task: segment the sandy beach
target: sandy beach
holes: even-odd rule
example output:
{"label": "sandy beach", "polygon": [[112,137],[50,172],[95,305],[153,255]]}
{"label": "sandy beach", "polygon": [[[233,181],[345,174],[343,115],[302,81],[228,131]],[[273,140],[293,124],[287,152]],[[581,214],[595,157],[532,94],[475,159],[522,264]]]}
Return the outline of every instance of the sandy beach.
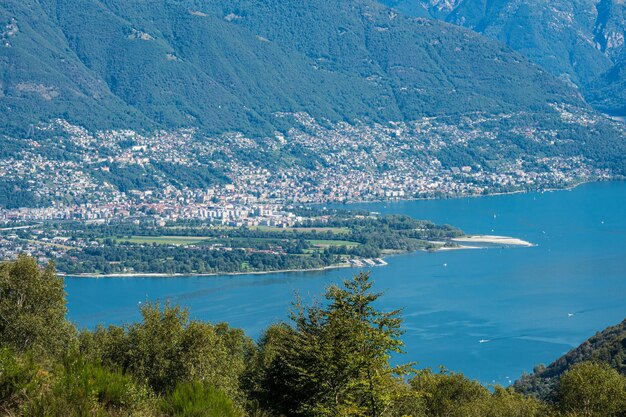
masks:
{"label": "sandy beach", "polygon": [[511,246],[519,246],[530,247],[535,245],[530,242],[520,239],[512,237],[504,236],[482,235],[471,235],[458,238],[452,239],[453,242],[458,243],[483,244]]}

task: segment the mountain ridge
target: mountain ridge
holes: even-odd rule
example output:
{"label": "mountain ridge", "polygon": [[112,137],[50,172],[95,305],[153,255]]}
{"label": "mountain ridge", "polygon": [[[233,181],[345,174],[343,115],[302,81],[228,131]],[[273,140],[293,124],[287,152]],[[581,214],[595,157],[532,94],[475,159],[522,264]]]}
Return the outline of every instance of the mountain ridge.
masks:
{"label": "mountain ridge", "polygon": [[[383,3],[409,15],[430,17],[465,27],[508,45],[556,76],[579,87],[589,103],[603,112],[622,115],[626,113],[626,98],[622,93],[625,76],[616,68],[626,57],[625,37],[626,33],[626,4],[620,0],[532,1],[524,0],[457,0],[453,1],[401,0],[382,0]],[[621,81],[606,81],[617,71]]]}
{"label": "mountain ridge", "polygon": [[520,110],[550,111],[549,102],[562,102],[585,106],[578,93],[515,53],[470,31],[443,23],[402,17],[375,3],[364,0],[341,3],[325,0],[316,0],[304,5],[267,0],[261,4],[245,0],[226,3],[185,0],[166,3],[147,1],[128,4],[115,0],[47,0],[20,2],[12,0],[0,7],[0,18],[7,22],[3,37],[7,45],[2,50],[2,93],[0,103],[6,116],[3,124],[27,125],[37,118],[41,120],[59,117],[91,127],[201,127],[216,132],[235,130],[269,133],[279,127],[270,115],[275,112],[305,111],[318,119],[390,121],[415,119],[424,115],[457,114],[471,111],[496,112]]}

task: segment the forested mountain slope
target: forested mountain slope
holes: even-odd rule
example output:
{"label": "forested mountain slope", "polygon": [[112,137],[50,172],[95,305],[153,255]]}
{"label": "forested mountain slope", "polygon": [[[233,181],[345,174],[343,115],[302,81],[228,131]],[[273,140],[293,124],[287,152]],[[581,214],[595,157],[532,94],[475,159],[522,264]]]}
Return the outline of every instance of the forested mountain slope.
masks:
{"label": "forested mountain slope", "polygon": [[588,99],[599,109],[623,117],[626,113],[626,51],[622,59],[610,70],[592,83],[588,95]]}
{"label": "forested mountain slope", "polygon": [[507,48],[465,29],[435,21],[407,18],[369,0],[260,1],[240,0],[228,2],[183,0],[127,2],[120,0],[7,0],[0,5],[0,105],[3,125],[24,130],[29,123],[61,117],[90,128],[199,126],[214,132],[237,130],[255,134],[270,132],[281,124],[272,114],[279,111],[305,111],[317,118],[339,120],[412,120],[425,115],[455,114],[478,111],[491,113],[526,110],[549,112],[548,103],[566,103],[584,106],[577,92]]}
{"label": "forested mountain slope", "polygon": [[536,367],[534,373],[523,377],[514,384],[516,390],[525,394],[532,394],[542,398],[549,398],[553,395],[561,376],[575,365],[585,361],[608,363],[613,368],[622,374],[626,374],[626,320],[619,324],[608,328],[598,333],[548,366],[542,366]]}
{"label": "forested mountain slope", "polygon": [[382,0],[386,4],[406,14],[414,16],[428,16],[466,27],[504,43],[521,53],[553,74],[579,86],[589,101],[601,111],[624,115],[626,104],[623,85],[626,75],[616,65],[623,61],[625,52],[626,18],[626,3],[621,0],[532,0]]}

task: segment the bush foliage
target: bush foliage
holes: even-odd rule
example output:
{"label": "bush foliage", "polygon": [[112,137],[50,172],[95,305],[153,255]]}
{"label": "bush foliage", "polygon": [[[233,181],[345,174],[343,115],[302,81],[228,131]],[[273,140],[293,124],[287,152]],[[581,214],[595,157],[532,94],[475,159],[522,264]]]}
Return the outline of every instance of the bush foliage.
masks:
{"label": "bush foliage", "polygon": [[[342,284],[329,287],[322,303],[306,306],[297,301],[290,321],[270,326],[256,344],[241,332],[224,324],[214,325],[189,319],[187,312],[179,307],[153,304],[142,307],[143,321],[125,326],[100,327],[93,331],[76,332],[65,318],[65,301],[61,279],[56,277],[53,264],[41,271],[33,258],[21,257],[0,266],[2,281],[2,330],[0,334],[0,414],[12,416],[72,416],[297,417],[522,417],[583,416],[622,417],[626,415],[626,378],[606,363],[581,362],[564,373],[550,403],[516,392],[511,388],[496,387],[492,391],[460,374],[446,371],[416,370],[411,364],[396,366],[389,363],[391,354],[400,354],[403,348],[400,311],[383,312],[376,308],[376,301],[381,295],[372,291],[372,282],[368,274],[360,274]],[[34,308],[35,301],[52,308]],[[24,337],[27,328],[33,337]]]}

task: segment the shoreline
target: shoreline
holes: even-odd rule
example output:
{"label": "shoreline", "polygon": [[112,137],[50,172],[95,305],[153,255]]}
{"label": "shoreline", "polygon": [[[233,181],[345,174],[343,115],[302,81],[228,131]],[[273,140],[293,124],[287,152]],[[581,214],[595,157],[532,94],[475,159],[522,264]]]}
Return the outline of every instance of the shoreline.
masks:
{"label": "shoreline", "polygon": [[[196,273],[189,274],[177,273],[132,273],[102,274],[92,273],[70,274],[60,273],[59,276],[73,278],[85,278],[89,279],[112,278],[178,278],[224,276],[253,275],[262,275],[280,273],[322,272],[328,270],[343,268],[355,268],[352,264],[346,263],[311,269],[296,269],[265,271],[232,272]],[[487,235],[468,235],[460,238],[451,239],[452,242],[457,243],[457,247],[440,247],[434,250],[425,252],[443,252],[473,249],[484,249],[500,245],[506,247],[534,247],[536,244],[512,237]],[[474,198],[511,195],[534,192],[538,193],[558,191],[568,191],[586,184],[617,181],[625,180],[616,178],[607,180],[598,179],[578,182],[562,188],[550,188],[534,190],[519,190],[507,192],[492,193],[483,195],[463,195],[440,198],[410,198],[383,200],[369,200],[345,202],[307,203],[311,205],[330,204],[358,204],[400,202],[405,201],[436,200],[463,198]],[[475,243],[484,245],[465,245],[461,243]],[[393,255],[388,254],[381,257],[383,259]]]}
{"label": "shoreline", "polygon": [[[295,269],[264,271],[219,272],[207,273],[143,273],[139,272],[110,274],[85,273],[77,274],[69,274],[61,273],[57,275],[67,278],[98,279],[103,278],[109,279],[116,278],[179,278],[202,277],[225,276],[254,275],[260,275],[284,273],[297,273],[320,272],[336,269],[345,268],[359,268],[350,263],[342,263],[319,268],[307,269]],[[482,235],[468,235],[463,237],[450,240],[459,246],[448,247],[442,246],[434,250],[423,250],[412,252],[405,252],[383,255],[379,258],[384,259],[390,256],[414,253],[422,251],[432,253],[465,250],[487,249],[494,246],[509,247],[531,247],[536,245],[526,241],[512,237],[504,236]],[[487,244],[487,246],[473,245],[465,245],[462,243],[468,243]]]}
{"label": "shoreline", "polygon": [[483,249],[487,248],[483,246],[477,246],[457,245],[459,246],[451,247],[442,247],[434,251],[435,252],[455,251],[460,250],[466,250],[470,249],[471,250],[479,249]]}
{"label": "shoreline", "polygon": [[345,205],[377,203],[389,203],[402,202],[419,201],[442,200],[448,200],[470,198],[475,198],[492,197],[522,194],[538,193],[564,191],[570,191],[585,184],[626,181],[626,179],[621,177],[616,177],[609,179],[597,179],[577,182],[567,186],[559,188],[546,188],[527,190],[520,190],[501,192],[496,192],[485,194],[463,194],[438,197],[409,197],[385,199],[359,200],[351,200],[343,202],[339,201],[316,202],[304,203],[304,205],[313,205],[317,206],[322,205]]}
{"label": "shoreline", "polygon": [[[310,202],[298,203],[304,206],[352,205],[376,203],[391,203],[417,201],[446,200],[503,196],[509,195],[564,191],[570,191],[573,189],[586,184],[612,182],[626,182],[626,176],[614,176],[611,178],[605,179],[599,178],[576,182],[563,187],[531,189],[523,189],[512,191],[500,192],[496,192],[485,194],[464,194],[446,195],[438,197],[400,197],[390,198],[337,201]],[[43,224],[58,220],[46,219],[44,220],[34,220],[35,224],[23,226],[0,228],[0,231],[6,231],[15,229],[30,228]],[[283,201],[279,202],[262,201],[263,204],[281,204],[286,205],[297,203]],[[6,221],[1,225],[5,226],[11,223]]]}
{"label": "shoreline", "polygon": [[110,278],[178,278],[201,277],[224,276],[253,275],[261,275],[279,273],[317,272],[322,272],[328,270],[343,268],[351,268],[352,264],[346,263],[342,264],[330,265],[325,267],[309,269],[292,269],[267,271],[225,272],[201,273],[140,273],[142,272],[132,273],[102,274],[92,273],[70,274],[57,274],[65,278],[85,278],[89,279]]}

